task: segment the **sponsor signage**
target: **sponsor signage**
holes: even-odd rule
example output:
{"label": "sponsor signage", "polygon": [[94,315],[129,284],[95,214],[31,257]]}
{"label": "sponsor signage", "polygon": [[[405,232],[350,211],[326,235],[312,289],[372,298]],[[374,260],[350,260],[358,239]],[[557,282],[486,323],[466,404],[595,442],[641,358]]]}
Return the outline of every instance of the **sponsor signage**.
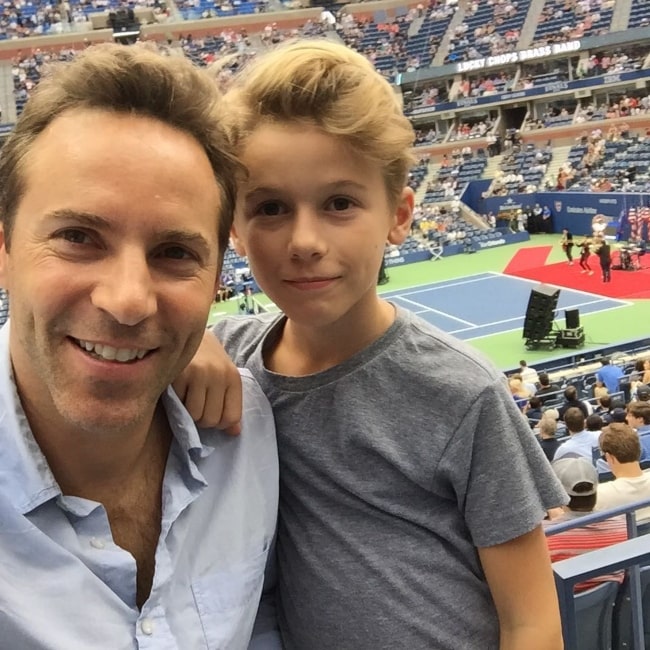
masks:
{"label": "sponsor signage", "polygon": [[457,101],[443,103],[432,106],[417,107],[406,114],[413,117],[424,115],[469,108],[476,106],[501,103],[519,99],[525,100],[537,96],[575,90],[608,84],[629,82],[650,77],[650,69],[636,71],[624,72],[570,81],[560,81],[546,84],[525,90],[515,91],[477,97],[462,98]]}

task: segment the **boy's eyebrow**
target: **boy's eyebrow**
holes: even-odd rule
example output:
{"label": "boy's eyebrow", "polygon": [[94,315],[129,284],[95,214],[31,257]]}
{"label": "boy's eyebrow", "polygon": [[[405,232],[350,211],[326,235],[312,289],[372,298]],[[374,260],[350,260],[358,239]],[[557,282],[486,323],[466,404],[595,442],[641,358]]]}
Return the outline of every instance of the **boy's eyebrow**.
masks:
{"label": "boy's eyebrow", "polygon": [[[342,179],[325,184],[322,188],[331,191],[348,188],[360,191],[367,191],[367,186],[361,183],[352,180]],[[244,198],[247,199],[254,197],[260,194],[279,194],[285,191],[284,187],[272,185],[261,185],[259,186],[255,186],[244,193]]]}

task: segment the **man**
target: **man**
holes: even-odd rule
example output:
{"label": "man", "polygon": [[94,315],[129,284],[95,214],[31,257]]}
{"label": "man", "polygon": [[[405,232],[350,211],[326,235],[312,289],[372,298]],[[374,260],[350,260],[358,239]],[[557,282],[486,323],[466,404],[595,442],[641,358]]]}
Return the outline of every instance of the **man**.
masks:
{"label": "man", "polygon": [[598,257],[602,275],[602,280],[605,284],[611,281],[611,248],[609,244],[606,240],[602,240],[602,242],[595,251]]}
{"label": "man", "polygon": [[573,257],[572,252],[574,244],[573,239],[573,235],[567,228],[563,228],[562,233],[562,237],[560,243],[563,251],[567,259],[567,264],[572,265],[573,263]]}
{"label": "man", "polygon": [[562,389],[558,384],[551,383],[548,373],[542,372],[538,374],[539,387],[535,394],[541,399],[543,404],[550,400],[554,399]]}
{"label": "man", "polygon": [[557,426],[557,422],[553,416],[543,416],[538,423],[539,438],[542,449],[549,462],[553,461],[554,456],[558,449],[562,443],[556,438]]}
{"label": "man", "polygon": [[201,433],[168,385],[189,362],[201,339],[218,283],[222,255],[229,235],[238,169],[220,126],[224,116],[212,81],[181,58],[167,58],[141,48],[110,45],[90,48],[39,84],[0,156],[0,281],[11,295],[11,317],[0,333],[0,522],[0,645],[17,650],[67,650],[71,648],[247,648],[257,611],[266,560],[275,529],[278,478],[274,434],[269,406],[255,382],[245,373],[243,428],[253,430],[237,438]]}
{"label": "man", "polygon": [[619,385],[619,380],[625,375],[622,369],[616,365],[611,365],[609,357],[603,357],[601,361],[602,368],[597,372],[596,377],[599,382],[602,382],[610,394],[615,393],[620,390]]}
{"label": "man", "polygon": [[[641,447],[638,435],[629,425],[614,423],[604,428],[599,440],[600,449],[603,457],[609,466],[616,480],[603,483],[598,486],[598,494],[596,510],[606,510],[643,500],[650,499],[650,473],[643,472],[640,465]],[[646,521],[650,519],[650,506],[637,511],[637,521]]]}
{"label": "man", "polygon": [[577,388],[571,384],[564,390],[564,402],[558,409],[560,419],[565,419],[566,412],[571,408],[578,408],[583,414],[586,419],[590,413],[590,408],[586,402],[578,398]]}
{"label": "man", "polygon": [[638,401],[628,403],[626,417],[626,423],[635,430],[639,438],[642,450],[641,461],[650,460],[650,402]]}
{"label": "man", "polygon": [[583,413],[579,408],[571,407],[566,411],[564,419],[570,438],[559,447],[554,455],[554,461],[564,457],[584,457],[591,461],[593,455],[592,451],[598,444],[598,437],[600,432],[587,431],[585,428],[585,418]]}
{"label": "man", "polygon": [[[593,512],[597,503],[598,473],[590,461],[583,458],[566,458],[552,462],[552,466],[570,498],[569,504],[563,508],[563,513],[546,524],[547,526],[572,520]],[[627,531],[624,517],[616,517],[611,519],[574,528],[555,534],[547,535],[547,542],[551,559],[554,562],[570,558],[587,552],[619,543],[627,539]],[[596,586],[605,581],[611,580],[623,582],[624,572],[617,573],[595,577],[576,585],[575,591],[580,592]]]}

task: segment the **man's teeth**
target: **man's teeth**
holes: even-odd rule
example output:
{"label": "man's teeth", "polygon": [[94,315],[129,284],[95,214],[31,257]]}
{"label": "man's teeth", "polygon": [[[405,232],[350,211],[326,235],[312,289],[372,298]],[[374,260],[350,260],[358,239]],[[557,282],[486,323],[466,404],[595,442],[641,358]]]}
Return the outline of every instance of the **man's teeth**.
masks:
{"label": "man's teeth", "polygon": [[148,351],[144,349],[122,349],[96,343],[80,340],[76,341],[85,351],[93,353],[106,360],[122,362],[127,362],[143,358]]}

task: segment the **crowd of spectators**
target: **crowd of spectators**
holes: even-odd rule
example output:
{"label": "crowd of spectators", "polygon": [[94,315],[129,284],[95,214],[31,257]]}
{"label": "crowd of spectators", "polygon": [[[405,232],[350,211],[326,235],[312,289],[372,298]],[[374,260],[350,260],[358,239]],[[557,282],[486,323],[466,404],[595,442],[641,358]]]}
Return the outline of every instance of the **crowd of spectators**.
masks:
{"label": "crowd of spectators", "polygon": [[474,0],[468,4],[464,20],[451,32],[446,58],[446,62],[450,63],[465,60],[472,60],[487,55],[493,56],[516,50],[520,36],[520,28],[513,26],[512,22],[520,10],[517,2],[510,0],[490,0],[485,4],[490,7],[489,14],[474,27],[469,27],[475,23],[472,19],[480,9],[484,9],[478,1]]}
{"label": "crowd of spectators", "polygon": [[490,73],[483,76],[471,79],[467,77],[463,78],[460,84],[458,94],[454,99],[461,97],[467,98],[493,95],[498,93],[510,91],[514,82],[514,75],[510,72],[503,71]]}
{"label": "crowd of spectators", "polygon": [[538,19],[538,25],[534,39],[534,46],[544,45],[582,39],[587,36],[595,36],[607,34],[610,26],[615,0],[550,0],[545,5]]}

